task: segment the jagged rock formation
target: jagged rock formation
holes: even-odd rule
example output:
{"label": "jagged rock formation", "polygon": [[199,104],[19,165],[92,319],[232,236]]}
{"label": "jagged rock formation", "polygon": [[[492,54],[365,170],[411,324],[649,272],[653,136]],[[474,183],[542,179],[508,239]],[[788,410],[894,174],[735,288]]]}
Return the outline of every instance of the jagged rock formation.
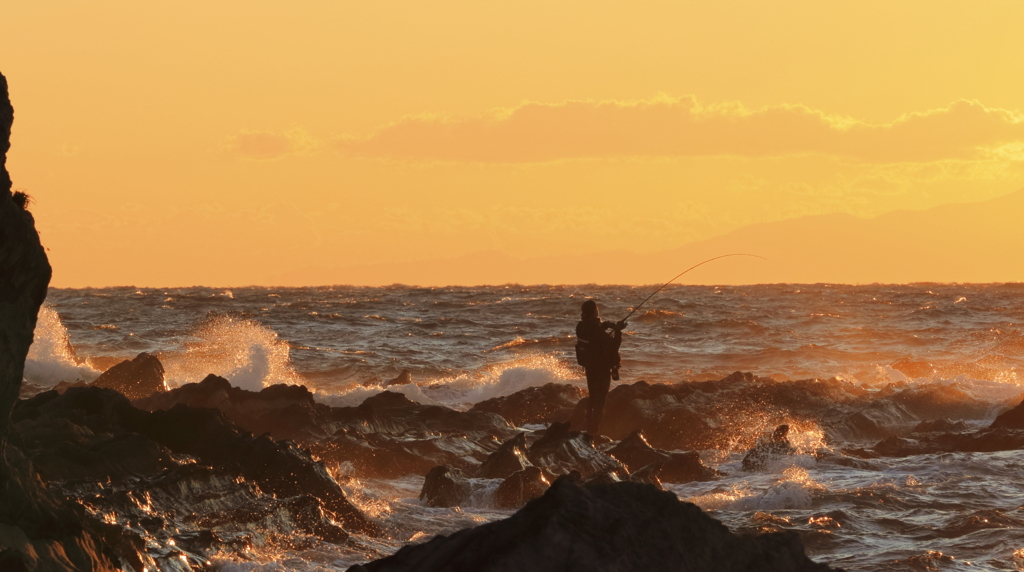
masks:
{"label": "jagged rock formation", "polygon": [[34,218],[25,208],[23,195],[16,201],[12,191],[12,182],[6,168],[6,154],[10,147],[10,138],[13,121],[13,108],[9,100],[6,78],[0,73],[0,479],[5,475],[3,456],[9,433],[9,417],[19,393],[26,358],[32,341],[39,309],[44,301],[51,274],[51,268],[34,226]]}
{"label": "jagged rock formation", "polygon": [[436,465],[446,465],[474,474],[480,463],[497,448],[500,441],[514,435],[514,428],[498,414],[480,411],[459,412],[445,407],[421,405],[398,393],[385,391],[369,398],[357,407],[331,407],[316,402],[309,390],[301,386],[274,385],[255,393],[234,387],[224,378],[211,374],[200,383],[184,385],[173,390],[134,401],[139,408],[152,411],[171,408],[180,404],[217,409],[233,422],[255,434],[268,433],[276,439],[295,440],[327,463],[349,463],[356,475],[378,478],[396,478],[412,474],[424,475]]}
{"label": "jagged rock formation", "polygon": [[834,569],[808,559],[796,534],[787,532],[748,536],[735,536],[722,524],[706,515],[695,505],[680,501],[674,494],[638,483],[616,483],[582,488],[570,478],[560,478],[541,497],[531,502],[510,518],[433,539],[423,544],[404,547],[392,556],[350,568],[350,572],[405,572],[462,571],[485,572],[528,570],[536,572],[613,571],[619,572],[665,570],[713,570],[723,572],[823,572]]}
{"label": "jagged rock formation", "polygon": [[7,570],[54,570],[61,571],[116,570],[120,561],[141,569],[142,563],[131,542],[121,543],[119,530],[104,530],[102,525],[83,516],[81,508],[64,500],[40,482],[31,463],[15,448],[9,446],[11,431],[10,417],[18,397],[29,348],[32,342],[39,309],[44,301],[51,274],[51,268],[34,226],[34,219],[26,209],[27,197],[20,193],[12,193],[12,182],[6,168],[6,153],[9,149],[14,110],[10,103],[6,78],[0,73],[0,531],[0,568]]}
{"label": "jagged rock formation", "polygon": [[[63,395],[51,390],[19,403],[14,413],[15,427],[27,453],[37,465],[43,478],[55,481],[78,479],[118,483],[139,480],[168,479],[166,473],[180,467],[173,455],[189,455],[204,466],[225,470],[233,477],[257,485],[261,491],[279,499],[310,497],[304,502],[329,516],[349,530],[378,535],[379,529],[347,500],[339,486],[321,464],[290,442],[276,442],[265,435],[257,437],[239,430],[217,410],[178,405],[169,410],[146,412],[135,408],[123,395],[108,389],[93,387],[69,388]],[[329,537],[336,538],[345,534],[331,531]]]}

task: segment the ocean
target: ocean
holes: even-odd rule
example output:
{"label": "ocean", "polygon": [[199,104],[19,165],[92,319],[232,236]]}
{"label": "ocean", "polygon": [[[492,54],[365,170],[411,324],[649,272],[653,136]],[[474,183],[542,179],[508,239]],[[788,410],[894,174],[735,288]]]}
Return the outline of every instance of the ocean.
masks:
{"label": "ocean", "polygon": [[[621,320],[658,286],[503,286],[424,288],[395,285],[386,287],[230,288],[112,288],[50,289],[24,375],[26,396],[64,381],[90,380],[115,363],[146,351],[160,357],[170,387],[198,381],[213,372],[250,391],[277,383],[304,384],[325,404],[356,405],[387,387],[419,402],[464,410],[481,401],[553,382],[585,386],[582,369],[575,364],[573,333],[583,299],[594,298],[605,320]],[[778,381],[807,379],[881,394],[888,388],[934,388],[984,406],[963,422],[977,429],[1022,400],[1024,364],[1024,284],[934,284],[899,285],[782,284],[741,286],[668,286],[630,317],[622,346],[621,384],[717,381],[738,370]],[[794,422],[790,438],[800,453],[757,474],[741,471],[744,439],[733,439],[735,446],[699,452],[706,463],[727,474],[718,480],[665,486],[681,499],[695,503],[736,532],[797,530],[813,559],[849,570],[1024,570],[1024,452],[949,453],[873,459],[864,469],[818,462],[821,450],[873,446],[872,442],[828,443],[816,427]],[[406,544],[510,515],[493,507],[493,487],[482,485],[468,505],[457,509],[428,508],[418,498],[423,476],[392,480],[346,479],[345,491],[368,515],[397,532],[386,539],[362,538],[343,547],[254,552],[245,558],[227,555],[217,563],[224,570],[337,570],[387,554]],[[768,410],[749,419],[749,431],[764,433],[785,420]],[[407,371],[412,383],[388,385]]]}

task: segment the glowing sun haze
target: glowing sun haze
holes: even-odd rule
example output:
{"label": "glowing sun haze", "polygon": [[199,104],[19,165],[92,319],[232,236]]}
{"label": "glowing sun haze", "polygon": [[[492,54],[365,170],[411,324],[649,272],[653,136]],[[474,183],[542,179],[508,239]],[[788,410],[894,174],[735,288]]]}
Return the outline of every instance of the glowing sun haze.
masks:
{"label": "glowing sun haze", "polygon": [[[0,69],[7,77],[16,114],[8,165],[16,189],[26,190],[54,268],[53,286],[211,286],[411,283],[429,285],[507,282],[656,283],[724,247],[770,255],[770,264],[708,265],[689,282],[836,281],[1021,281],[1024,270],[1005,263],[1024,246],[1024,234],[1010,219],[992,227],[1024,184],[1024,8],[1020,1],[964,2],[679,1],[349,2],[186,1],[161,5],[124,1],[41,1],[0,6]],[[829,250],[839,248],[857,264],[819,264]],[[875,265],[890,245],[906,245],[899,261]],[[975,262],[946,265],[945,252]],[[973,256],[988,248],[1004,256]]]}

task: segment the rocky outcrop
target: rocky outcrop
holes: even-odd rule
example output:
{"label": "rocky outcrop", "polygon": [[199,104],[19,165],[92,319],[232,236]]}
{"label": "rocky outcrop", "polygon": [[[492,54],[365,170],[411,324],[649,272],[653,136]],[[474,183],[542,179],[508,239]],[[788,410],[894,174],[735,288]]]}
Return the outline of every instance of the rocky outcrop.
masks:
{"label": "rocky outcrop", "polygon": [[714,570],[724,572],[825,572],[833,568],[812,561],[807,557],[796,533],[781,532],[752,536],[736,536],[722,524],[706,515],[695,505],[681,501],[672,493],[661,491],[652,486],[634,483],[616,483],[583,488],[568,478],[561,478],[552,485],[543,496],[529,503],[510,518],[457,532],[449,536],[440,535],[423,544],[404,547],[392,556],[350,568],[350,572],[431,572],[445,570],[471,570],[478,572],[529,570],[536,572],[591,571]]}
{"label": "rocky outcrop", "polygon": [[464,503],[472,490],[469,481],[461,471],[444,466],[437,466],[430,470],[426,475],[419,499],[425,502],[428,507],[456,507]]}
{"label": "rocky outcrop", "polygon": [[1020,429],[1024,429],[1024,400],[1021,403],[997,416],[994,421],[990,424],[990,428]]}
{"label": "rocky outcrop", "polygon": [[482,478],[506,478],[515,473],[522,470],[531,465],[527,455],[527,443],[525,433],[519,433],[504,443],[481,464],[478,471],[478,476]]}
{"label": "rocky outcrop", "polygon": [[549,383],[543,386],[528,388],[509,395],[485,400],[473,406],[472,411],[496,413],[518,427],[528,424],[544,424],[569,421],[578,402],[586,393],[583,389],[573,385]]}
{"label": "rocky outcrop", "polygon": [[642,432],[636,431],[609,450],[608,453],[623,463],[629,472],[630,480],[655,483],[665,482],[674,483],[684,483],[694,481],[708,481],[720,477],[722,473],[710,467],[705,466],[697,453],[692,451],[683,453],[661,451],[650,446]]}
{"label": "rocky outcrop", "polygon": [[186,405],[192,407],[217,409],[235,424],[244,429],[255,434],[267,433],[278,440],[310,441],[325,437],[328,433],[324,428],[324,414],[329,408],[316,404],[312,393],[305,387],[298,385],[274,385],[257,392],[248,391],[234,386],[225,378],[211,374],[200,382],[186,384],[169,391],[150,395],[133,401],[134,406],[147,411],[169,410],[178,405]]}
{"label": "rocky outcrop", "polygon": [[516,509],[521,507],[529,501],[541,496],[547,491],[551,484],[544,472],[537,467],[529,466],[515,473],[504,479],[495,492],[494,504],[497,508],[510,509]]}
{"label": "rocky outcrop", "polygon": [[154,394],[167,391],[164,379],[164,369],[158,358],[148,353],[143,352],[133,359],[124,361],[111,367],[92,382],[93,386],[112,389],[132,400],[147,397]]}
{"label": "rocky outcrop", "polygon": [[[218,410],[178,405],[167,411],[146,412],[133,407],[126,397],[108,389],[86,387],[69,389],[62,395],[52,390],[18,404],[13,417],[24,450],[38,466],[44,479],[54,481],[77,479],[109,481],[113,484],[152,480],[182,464],[174,456],[187,455],[205,466],[229,471],[234,479],[255,484],[262,493],[280,499],[308,496],[318,511],[342,524],[345,529],[371,534],[380,533],[376,526],[348,501],[337,482],[328,474],[323,465],[290,442],[276,442],[266,435],[255,437],[235,427]],[[329,537],[339,536],[332,531]]]}
{"label": "rocky outcrop", "polygon": [[12,192],[12,181],[6,169],[6,154],[10,147],[10,137],[14,114],[8,95],[7,79],[0,73],[0,568],[7,570],[45,570],[64,571],[117,570],[119,562],[126,562],[141,569],[145,563],[135,549],[142,543],[125,540],[119,529],[111,530],[85,516],[81,507],[69,502],[40,482],[30,461],[15,447],[8,446],[12,436],[11,414],[18,398],[26,359],[33,337],[39,309],[44,301],[51,274],[51,268],[34,226],[34,219],[27,209],[27,195]]}
{"label": "rocky outcrop", "polygon": [[0,480],[6,474],[3,456],[9,433],[9,418],[18,396],[23,377],[25,361],[32,342],[39,309],[45,299],[51,273],[51,268],[34,226],[34,219],[26,209],[24,194],[16,197],[12,192],[12,183],[6,168],[6,154],[10,147],[10,137],[14,114],[9,99],[6,78],[0,74]]}
{"label": "rocky outcrop", "polygon": [[552,423],[538,440],[531,444],[527,452],[527,456],[532,465],[546,470],[556,475],[565,475],[574,471],[585,477],[595,473],[609,471],[625,476],[629,473],[618,460],[594,448],[589,436],[578,431],[571,430],[569,423]]}

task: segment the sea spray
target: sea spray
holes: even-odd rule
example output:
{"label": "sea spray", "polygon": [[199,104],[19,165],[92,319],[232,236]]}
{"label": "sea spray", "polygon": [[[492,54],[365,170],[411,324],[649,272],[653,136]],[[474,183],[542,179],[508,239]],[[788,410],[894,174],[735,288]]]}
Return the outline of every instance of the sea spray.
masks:
{"label": "sea spray", "polygon": [[226,315],[213,315],[195,327],[191,333],[193,339],[185,343],[183,353],[171,353],[163,357],[168,385],[172,387],[199,381],[211,373],[226,378],[236,387],[256,391],[273,384],[300,384],[301,380],[292,367],[288,343],[280,339],[276,332],[254,320]]}
{"label": "sea spray", "polygon": [[34,338],[27,357],[24,372],[24,380],[34,385],[42,387],[50,387],[62,381],[68,382],[91,381],[101,374],[78,359],[69,341],[68,332],[55,309],[45,303],[40,309],[34,334]]}

